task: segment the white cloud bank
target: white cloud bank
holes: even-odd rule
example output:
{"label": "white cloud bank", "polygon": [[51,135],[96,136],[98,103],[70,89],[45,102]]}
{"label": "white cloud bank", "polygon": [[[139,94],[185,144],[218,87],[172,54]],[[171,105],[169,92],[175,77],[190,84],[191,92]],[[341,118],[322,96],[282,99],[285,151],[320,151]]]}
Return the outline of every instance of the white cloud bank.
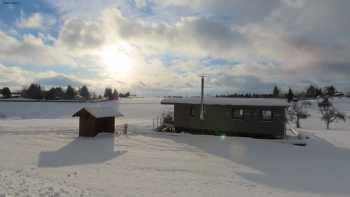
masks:
{"label": "white cloud bank", "polygon": [[[45,36],[23,35],[18,39],[0,31],[0,63],[7,65],[33,65],[54,66],[67,65],[94,73],[92,77],[78,73],[70,73],[76,78],[96,88],[103,88],[108,85],[131,91],[165,94],[171,90],[175,90],[171,94],[197,91],[198,75],[204,73],[209,75],[209,87],[213,92],[240,91],[265,91],[274,84],[280,84],[284,86],[299,87],[312,83],[324,85],[328,83],[342,84],[342,88],[348,88],[346,82],[350,73],[350,37],[350,28],[347,24],[350,14],[343,9],[350,6],[347,1],[284,0],[252,1],[235,0],[231,1],[219,0],[192,1],[189,5],[188,1],[135,1],[136,9],[142,9],[152,3],[154,16],[172,15],[173,20],[155,20],[151,17],[137,17],[126,14],[121,5],[117,8],[105,8],[116,3],[106,1],[103,5],[98,3],[84,4],[84,9],[90,10],[94,17],[86,17],[86,12],[79,18],[82,8],[73,3],[62,1],[56,6],[64,13],[63,22],[58,31],[58,37],[53,39],[52,44],[45,43]],[[202,64],[202,58],[214,58],[229,62],[224,65]],[[172,11],[180,8],[188,10],[185,15],[178,15]]]}
{"label": "white cloud bank", "polygon": [[41,13],[36,12],[27,17],[22,16],[17,22],[17,26],[20,28],[24,28],[39,29],[44,29],[56,23],[56,21],[52,16],[46,15],[41,14]]}

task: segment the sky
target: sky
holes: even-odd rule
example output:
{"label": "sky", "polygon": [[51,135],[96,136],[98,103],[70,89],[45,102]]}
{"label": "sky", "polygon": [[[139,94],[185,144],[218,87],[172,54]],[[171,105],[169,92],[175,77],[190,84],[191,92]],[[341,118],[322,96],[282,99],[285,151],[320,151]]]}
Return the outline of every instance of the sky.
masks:
{"label": "sky", "polygon": [[116,88],[120,91],[129,91],[135,94],[156,96],[179,95],[189,96],[198,94],[200,90],[200,75],[206,75],[206,94],[220,94],[238,92],[270,93],[276,84],[285,92],[289,87],[300,91],[311,84],[319,86],[335,85],[339,90],[350,91],[350,11],[350,1],[346,0],[204,0],[122,0],[118,1],[106,0],[93,1],[79,0],[0,0],[0,86],[7,86],[13,89],[21,89],[31,83],[39,83],[44,87],[72,85],[76,87],[87,85],[92,91],[101,92],[106,87]]}

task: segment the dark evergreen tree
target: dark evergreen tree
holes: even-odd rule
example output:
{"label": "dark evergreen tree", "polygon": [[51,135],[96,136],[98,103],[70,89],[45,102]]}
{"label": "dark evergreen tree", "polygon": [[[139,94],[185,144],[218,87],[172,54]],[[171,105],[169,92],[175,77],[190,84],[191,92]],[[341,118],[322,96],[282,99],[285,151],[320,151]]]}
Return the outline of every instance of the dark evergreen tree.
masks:
{"label": "dark evergreen tree", "polygon": [[56,96],[54,88],[51,88],[50,90],[45,93],[45,99],[50,100],[56,100]]}
{"label": "dark evergreen tree", "polygon": [[289,103],[290,102],[293,100],[294,96],[293,92],[291,88],[289,88],[288,93],[286,96]]}
{"label": "dark evergreen tree", "polygon": [[75,99],[77,94],[76,90],[72,87],[70,86],[68,86],[64,95],[64,98],[67,99]]}
{"label": "dark evergreen tree", "polygon": [[337,91],[334,86],[328,86],[326,87],[325,88],[325,94],[329,96],[334,96]]}
{"label": "dark evergreen tree", "polygon": [[274,86],[273,93],[273,97],[279,97],[280,93],[280,91],[278,87],[276,86]]}
{"label": "dark evergreen tree", "polygon": [[65,94],[65,93],[61,87],[57,87],[53,90],[55,90],[55,94],[57,99],[63,99]]}
{"label": "dark evergreen tree", "polygon": [[25,94],[24,94],[26,98],[37,99],[42,99],[43,97],[43,93],[41,89],[41,86],[38,84],[34,84],[34,83],[30,85],[28,89],[25,90]]}
{"label": "dark evergreen tree", "polygon": [[306,97],[311,98],[315,98],[317,95],[317,88],[312,85],[311,85],[307,88],[306,93]]}
{"label": "dark evergreen tree", "polygon": [[316,91],[316,97],[322,97],[323,95],[323,93],[322,88],[318,88]]}
{"label": "dark evergreen tree", "polygon": [[82,98],[86,100],[90,99],[90,93],[87,87],[85,85],[81,87],[79,93],[79,94]]}
{"label": "dark evergreen tree", "polygon": [[8,87],[4,87],[1,91],[1,92],[3,96],[3,98],[11,98],[12,96],[12,94],[9,88]]}
{"label": "dark evergreen tree", "polygon": [[104,95],[104,97],[110,100],[114,99],[113,98],[113,92],[111,88],[105,88]]}
{"label": "dark evergreen tree", "polygon": [[46,99],[51,100],[55,100],[64,98],[64,94],[65,94],[61,87],[54,87],[56,88],[51,88],[50,90],[46,92],[45,97]]}

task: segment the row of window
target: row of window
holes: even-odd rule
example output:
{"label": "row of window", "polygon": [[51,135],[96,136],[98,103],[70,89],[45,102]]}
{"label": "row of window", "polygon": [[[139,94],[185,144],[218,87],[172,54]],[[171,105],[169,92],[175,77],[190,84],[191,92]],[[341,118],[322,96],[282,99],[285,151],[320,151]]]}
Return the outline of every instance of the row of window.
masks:
{"label": "row of window", "polygon": [[[243,109],[232,109],[232,118],[235,119],[244,119],[244,118],[249,116],[249,115],[248,111],[247,111]],[[267,121],[271,121],[273,117],[273,114],[272,110],[263,109],[265,110],[260,110],[261,120]]]}
{"label": "row of window", "polygon": [[[232,119],[241,120],[246,119],[251,116],[254,112],[250,110],[241,109],[237,108],[233,109],[232,110]],[[262,110],[260,110],[260,114],[261,120],[267,121],[271,121],[273,118],[274,115],[277,119],[279,116],[279,112],[278,114],[274,114],[272,110],[264,109]],[[195,109],[196,108],[192,107],[190,109],[190,116],[195,117],[196,113],[195,114]]]}

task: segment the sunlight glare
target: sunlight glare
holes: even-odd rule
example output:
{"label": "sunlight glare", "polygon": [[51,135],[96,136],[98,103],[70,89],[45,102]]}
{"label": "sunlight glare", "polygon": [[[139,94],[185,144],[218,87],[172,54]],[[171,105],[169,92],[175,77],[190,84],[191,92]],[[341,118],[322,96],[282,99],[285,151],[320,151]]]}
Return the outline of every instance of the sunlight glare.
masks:
{"label": "sunlight glare", "polygon": [[102,50],[101,56],[103,63],[106,67],[108,71],[113,73],[114,74],[120,74],[125,76],[128,75],[129,72],[131,68],[131,64],[130,59],[127,53],[124,52],[115,47],[107,47]]}

